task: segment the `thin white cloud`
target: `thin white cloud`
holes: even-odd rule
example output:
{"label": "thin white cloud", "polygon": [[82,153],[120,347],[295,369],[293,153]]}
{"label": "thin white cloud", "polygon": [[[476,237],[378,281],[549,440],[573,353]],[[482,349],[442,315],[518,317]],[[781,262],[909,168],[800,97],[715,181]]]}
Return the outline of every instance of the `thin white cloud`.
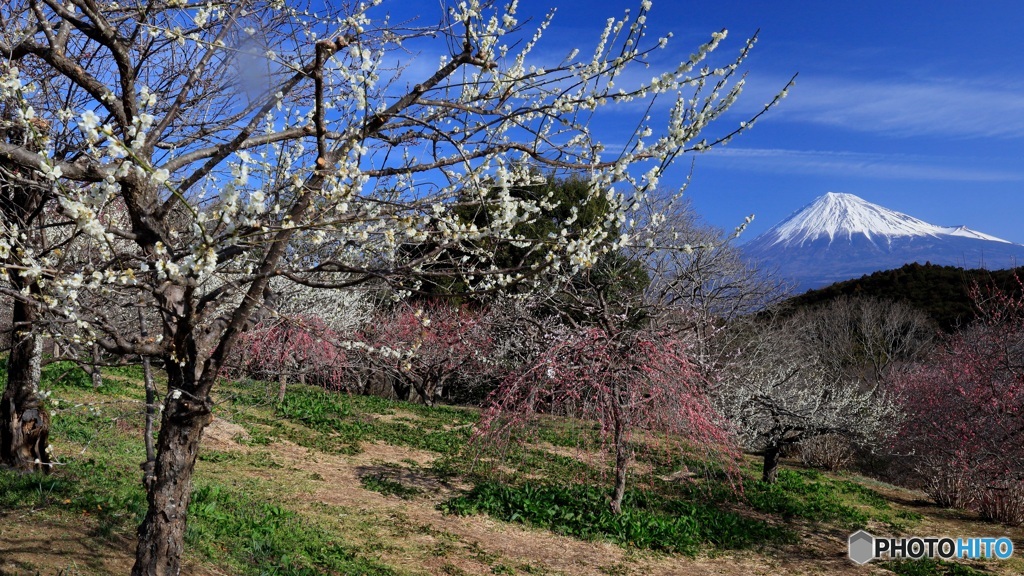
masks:
{"label": "thin white cloud", "polygon": [[984,167],[968,159],[911,155],[900,155],[834,151],[726,147],[713,150],[703,155],[699,161],[702,165],[735,167],[750,170],[787,174],[817,174],[885,179],[928,181],[1001,182],[1024,180],[1024,172]]}
{"label": "thin white cloud", "polygon": [[962,138],[1024,138],[1024,87],[1003,81],[929,79],[925,80],[874,81],[821,77],[802,77],[787,102],[776,115],[776,119],[822,124],[856,131],[887,134],[897,136],[918,136]]}

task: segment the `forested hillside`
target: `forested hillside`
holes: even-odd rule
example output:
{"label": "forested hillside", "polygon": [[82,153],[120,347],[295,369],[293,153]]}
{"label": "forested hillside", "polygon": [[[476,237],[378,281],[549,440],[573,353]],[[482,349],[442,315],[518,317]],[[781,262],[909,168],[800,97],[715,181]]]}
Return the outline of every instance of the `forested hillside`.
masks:
{"label": "forested hillside", "polygon": [[911,263],[897,269],[878,272],[857,279],[837,283],[821,289],[808,291],[789,300],[788,305],[794,309],[824,304],[842,296],[863,296],[903,302],[926,313],[945,331],[949,332],[959,325],[966,325],[977,316],[970,293],[973,286],[992,286],[1014,293],[1020,293],[1020,286],[1015,278],[1024,268],[993,271],[981,269],[966,270],[958,267]]}

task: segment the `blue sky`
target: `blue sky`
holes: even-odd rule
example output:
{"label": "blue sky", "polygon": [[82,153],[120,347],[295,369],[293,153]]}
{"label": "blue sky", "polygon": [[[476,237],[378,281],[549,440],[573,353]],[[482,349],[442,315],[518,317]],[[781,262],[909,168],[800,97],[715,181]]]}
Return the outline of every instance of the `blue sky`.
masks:
{"label": "blue sky", "polygon": [[[651,71],[684,58],[713,32],[726,27],[731,34],[719,49],[723,57],[734,55],[745,38],[760,28],[759,42],[747,62],[748,85],[729,122],[763,106],[794,72],[800,75],[789,97],[751,130],[724,148],[698,156],[689,196],[706,221],[730,230],[750,214],[757,216],[743,240],[751,239],[826,191],[847,192],[939,225],[961,225],[1024,244],[1024,40],[1019,31],[1024,18],[1024,1],[863,1],[844,3],[809,1],[653,0],[649,36],[652,40],[670,30],[675,34],[664,62],[653,61]],[[520,0],[520,13],[539,15],[557,6],[555,21],[536,52],[561,57],[574,45],[588,52],[606,19],[640,3],[618,0]],[[385,3],[386,9],[407,14],[421,7],[424,18],[436,19],[438,2]],[[663,182],[670,187],[681,184],[690,166],[685,159]],[[594,131],[616,134],[612,118],[605,117]]]}
{"label": "blue sky", "polygon": [[[748,62],[749,82],[737,111],[756,109],[796,71],[800,75],[788,98],[750,131],[725,148],[698,157],[689,195],[700,213],[712,224],[730,229],[750,212],[757,216],[743,239],[751,238],[827,191],[848,192],[939,225],[963,225],[1024,244],[1024,41],[1019,31],[1024,15],[1024,2],[921,2],[861,1],[848,3],[779,1],[763,2],[717,0],[713,2],[656,1],[651,13],[652,35],[674,30],[674,44],[685,53],[709,32],[727,27],[731,38],[720,49],[729,53],[744,38],[760,28],[759,41]],[[617,13],[634,3],[558,0],[556,27],[597,29],[608,15]],[[682,179],[677,171],[669,181]]]}

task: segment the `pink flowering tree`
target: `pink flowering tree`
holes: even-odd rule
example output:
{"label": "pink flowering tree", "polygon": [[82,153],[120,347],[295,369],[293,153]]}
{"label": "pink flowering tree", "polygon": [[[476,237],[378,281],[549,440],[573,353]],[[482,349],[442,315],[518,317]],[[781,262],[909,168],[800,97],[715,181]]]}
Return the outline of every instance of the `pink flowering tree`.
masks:
{"label": "pink flowering tree", "polygon": [[446,387],[461,375],[472,374],[479,378],[490,372],[492,364],[488,361],[493,345],[488,325],[483,321],[483,313],[465,306],[457,307],[442,301],[417,304],[402,304],[397,309],[379,312],[372,331],[368,331],[366,353],[369,359],[391,379],[396,393],[401,399],[408,399],[410,391],[414,390],[424,404],[432,405],[442,397]]}
{"label": "pink flowering tree", "polygon": [[236,353],[238,369],[242,373],[266,379],[276,378],[279,383],[278,402],[283,401],[289,378],[305,383],[309,381],[335,389],[341,388],[350,369],[351,361],[342,343],[342,336],[330,328],[321,318],[311,315],[299,315],[262,322],[241,337]]}
{"label": "pink flowering tree", "polygon": [[361,332],[370,319],[373,311],[371,299],[366,290],[328,291],[293,285],[274,280],[271,284],[271,293],[250,329],[242,334],[227,363],[230,371],[236,375],[278,381],[278,402],[283,401],[288,381],[310,382],[334,389],[353,389],[352,384],[359,380],[361,365],[360,348],[364,345]]}
{"label": "pink flowering tree", "polygon": [[907,418],[896,445],[899,451],[910,455],[914,470],[920,477],[927,492],[939,505],[978,509],[986,517],[1014,524],[1024,522],[1024,420],[1024,297],[999,290],[974,287],[973,294],[980,320],[974,325],[951,336],[933,356],[902,377],[898,384]]}
{"label": "pink flowering tree", "polygon": [[491,396],[478,432],[485,440],[507,444],[520,435],[539,413],[570,415],[582,421],[597,422],[602,445],[614,454],[614,487],[610,506],[613,512],[620,513],[630,465],[638,449],[654,441],[648,434],[657,434],[663,447],[680,454],[684,448],[700,447],[719,455],[734,455],[732,441],[701,391],[684,342],[652,332],[638,331],[620,339],[612,338],[599,327],[552,334],[550,347],[528,368],[507,378]]}

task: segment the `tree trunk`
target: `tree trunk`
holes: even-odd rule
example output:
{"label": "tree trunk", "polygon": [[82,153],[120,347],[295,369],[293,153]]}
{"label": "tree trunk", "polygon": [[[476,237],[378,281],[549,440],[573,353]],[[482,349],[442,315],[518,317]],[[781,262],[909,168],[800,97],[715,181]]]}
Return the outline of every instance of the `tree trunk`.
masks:
{"label": "tree trunk", "polygon": [[[178,576],[181,571],[187,511],[191,496],[192,479],[203,430],[212,420],[210,393],[236,341],[267,297],[270,278],[284,255],[295,229],[287,228],[276,233],[253,280],[240,304],[228,314],[223,330],[215,340],[197,337],[202,332],[194,322],[200,317],[194,307],[196,300],[193,287],[167,283],[155,295],[164,319],[164,340],[168,354],[164,359],[168,375],[168,394],[165,400],[157,446],[154,483],[147,491],[148,512],[138,530],[138,542],[132,576]],[[301,193],[288,214],[295,221],[300,221],[311,202],[312,193]],[[132,206],[136,228],[148,228],[137,213],[146,211]],[[312,191],[323,182],[323,175],[314,175],[306,184]],[[138,241],[147,251],[153,247],[148,238]]]}
{"label": "tree trunk", "polygon": [[[11,348],[8,358],[8,380],[0,402],[0,462],[7,466],[24,471],[50,471],[48,436],[50,427],[50,418],[39,395],[43,339],[37,326],[39,320],[37,308],[15,297],[11,312]],[[30,232],[30,223],[43,217],[37,212],[44,200],[45,188],[30,184],[0,185],[0,217],[7,223],[17,224],[29,236],[21,235],[29,246],[45,246],[45,234]],[[12,266],[3,272],[12,289],[34,296],[39,294],[39,286],[15,271],[25,264],[16,250],[11,250],[11,258],[5,263]],[[0,141],[7,141],[8,132],[0,132]]]}
{"label": "tree trunk", "polygon": [[387,375],[384,377],[390,379],[392,387],[392,389],[397,400],[404,401],[409,401],[413,387],[401,377],[394,375]]}
{"label": "tree trunk", "polygon": [[[157,410],[157,390],[153,377],[151,363],[148,355],[142,355],[141,359],[144,373],[144,382],[146,394],[146,399],[144,439],[146,452],[146,461],[142,464],[143,476],[143,484],[148,492],[153,486],[156,480],[155,466],[156,462],[156,449],[154,443],[154,427]],[[147,341],[149,336],[143,311],[143,302],[139,302],[138,315],[141,336],[143,341]]]}
{"label": "tree trunk", "polygon": [[775,483],[777,480],[779,462],[781,454],[781,447],[774,445],[767,448],[764,452],[763,475],[762,480],[767,483]]}
{"label": "tree trunk", "polygon": [[102,374],[99,365],[101,361],[100,348],[98,344],[94,343],[92,347],[92,367],[91,378],[94,390],[102,387],[103,381]]}
{"label": "tree trunk", "polygon": [[288,377],[283,371],[279,375],[279,385],[277,399],[277,403],[280,404],[284,401],[286,392]]}
{"label": "tree trunk", "polygon": [[144,440],[147,460],[142,464],[143,476],[143,484],[148,491],[154,484],[156,477],[155,467],[156,461],[156,449],[154,443],[154,427],[157,408],[157,392],[152,372],[151,364],[148,356],[143,356],[142,361],[144,372],[144,380],[146,395],[145,423],[144,432],[145,436]]}
{"label": "tree trunk", "polygon": [[166,400],[158,439],[154,481],[148,492],[148,513],[138,530],[138,544],[135,564],[132,571],[132,576],[176,576],[180,574],[186,524],[186,514],[191,495],[192,477],[203,430],[212,419],[208,400],[198,399],[173,386]]}
{"label": "tree trunk", "polygon": [[50,425],[50,418],[39,395],[43,339],[35,330],[36,312],[34,307],[16,299],[12,309],[13,329],[12,347],[8,359],[8,381],[0,403],[0,460],[5,465],[18,470],[49,472],[50,468],[48,437]]}
{"label": "tree trunk", "polygon": [[[626,486],[626,478],[629,460],[629,453],[626,435],[626,425],[621,408],[616,405],[613,411],[614,422],[615,464],[615,479],[613,495],[610,506],[613,514],[620,514],[622,509],[622,503]],[[615,400],[617,405],[617,398]]]}
{"label": "tree trunk", "polygon": [[427,378],[421,380],[411,379],[413,385],[423,404],[429,407],[434,406],[433,385]]}

